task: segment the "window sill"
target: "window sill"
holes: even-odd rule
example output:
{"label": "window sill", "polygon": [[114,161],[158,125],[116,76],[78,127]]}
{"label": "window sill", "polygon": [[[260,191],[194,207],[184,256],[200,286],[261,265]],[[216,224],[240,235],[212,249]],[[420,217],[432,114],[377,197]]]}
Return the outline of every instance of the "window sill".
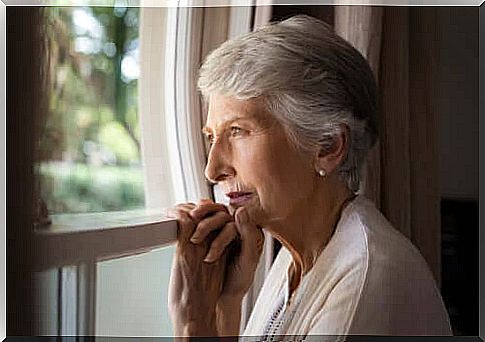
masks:
{"label": "window sill", "polygon": [[43,227],[39,227],[34,230],[35,261],[34,268],[39,271],[54,267],[59,267],[78,264],[84,262],[98,262],[143,253],[172,244],[176,241],[177,229],[176,220],[167,218],[163,209],[143,209],[134,211],[52,215],[52,224]]}

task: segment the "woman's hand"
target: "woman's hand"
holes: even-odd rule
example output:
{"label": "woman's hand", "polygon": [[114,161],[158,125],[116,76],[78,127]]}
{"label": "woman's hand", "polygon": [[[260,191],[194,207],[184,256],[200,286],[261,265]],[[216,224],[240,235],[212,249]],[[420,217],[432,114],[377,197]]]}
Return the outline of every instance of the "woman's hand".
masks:
{"label": "woman's hand", "polygon": [[172,320],[175,336],[217,336],[216,315],[216,308],[222,288],[225,269],[225,258],[220,258],[217,262],[209,263],[203,261],[208,251],[210,240],[195,245],[190,240],[196,226],[201,221],[192,219],[189,213],[195,206],[195,204],[180,204],[170,211],[169,215],[177,219],[178,223],[178,241],[172,267],[169,291],[169,312]]}
{"label": "woman's hand", "polygon": [[[217,328],[220,336],[237,336],[239,332],[241,315],[241,305],[243,297],[253,282],[255,272],[264,244],[264,236],[261,229],[252,222],[245,208],[241,207],[236,210],[233,220],[228,221],[212,243],[205,261],[213,262],[222,257],[226,259],[226,269],[222,292],[218,301],[216,314],[217,318]],[[197,243],[216,230],[218,226],[216,222],[226,221],[222,218],[227,216],[227,209],[219,204],[207,200],[202,202],[190,212],[195,219],[201,219],[219,210],[223,212],[215,213],[211,220],[197,226],[192,238]]]}
{"label": "woman's hand", "polygon": [[[180,227],[177,251],[174,261],[170,291],[170,304],[173,320],[181,322],[187,320],[188,316],[199,316],[195,313],[183,313],[204,307],[204,320],[209,315],[213,317],[212,310],[215,299],[217,306],[216,316],[219,333],[223,335],[238,335],[241,301],[253,281],[255,271],[263,248],[264,239],[261,229],[252,223],[245,208],[238,208],[233,218],[225,206],[208,200],[202,200],[198,205],[192,204],[184,204],[176,207],[172,214],[179,220]],[[199,290],[191,288],[183,289],[189,282],[189,278],[193,282],[192,286],[201,287]],[[193,298],[208,290],[202,302],[195,305],[195,301],[199,301],[203,298]],[[176,261],[184,255],[185,263],[193,263],[183,266],[184,262]],[[202,286],[198,285],[198,278],[202,278]],[[206,280],[212,280],[212,284],[206,284]],[[185,304],[179,300],[185,298]],[[192,303],[189,309],[187,303]]]}
{"label": "woman's hand", "polygon": [[236,298],[242,299],[245,294],[251,285],[254,278],[254,274],[264,245],[264,236],[261,229],[252,222],[245,207],[238,208],[232,217],[225,206],[208,200],[202,200],[195,208],[190,211],[190,215],[196,220],[200,220],[190,240],[196,244],[203,242],[209,236],[219,229],[221,229],[217,236],[213,240],[210,245],[210,249],[205,258],[206,262],[211,263],[215,262],[225,255],[224,252],[228,251],[225,277],[221,296],[221,300],[229,300],[233,301]]}

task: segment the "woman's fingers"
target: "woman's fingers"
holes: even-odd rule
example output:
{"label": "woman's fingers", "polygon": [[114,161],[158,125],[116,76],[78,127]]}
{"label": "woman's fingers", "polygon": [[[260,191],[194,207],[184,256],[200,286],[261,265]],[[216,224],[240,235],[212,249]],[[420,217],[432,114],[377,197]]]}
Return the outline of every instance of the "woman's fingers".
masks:
{"label": "woman's fingers", "polygon": [[236,244],[234,250],[231,247],[230,251],[235,253],[227,258],[229,265],[226,270],[223,292],[220,297],[229,298],[242,298],[253,282],[255,272],[263,249],[264,241],[264,236],[261,229],[253,222],[249,216],[246,208],[240,206],[235,213],[235,227],[239,236],[240,243]]}
{"label": "woman's fingers", "polygon": [[[229,214],[227,207],[222,204],[216,203],[208,199],[201,199],[198,204],[190,203],[179,204],[167,211],[167,216],[177,219],[179,227],[178,234],[178,240],[182,243],[186,243],[190,240],[193,244],[198,244],[204,241],[213,232],[224,227],[228,223],[233,221],[233,217]],[[223,230],[211,241],[206,241],[212,246],[214,246],[213,251],[207,254],[209,262],[217,260],[223,252],[226,246],[236,237],[237,231],[234,224]]]}
{"label": "woman's fingers", "polygon": [[197,206],[192,209],[190,213],[193,218],[196,219],[200,220],[202,219],[209,214],[220,211],[228,213],[228,209],[224,205],[219,203],[215,203],[209,200],[201,200]]}
{"label": "woman's fingers", "polygon": [[167,217],[172,218],[178,218],[178,216],[177,212],[180,210],[181,210],[189,214],[196,206],[196,204],[192,203],[180,203],[182,204],[177,204],[175,207],[167,209],[166,212]]}
{"label": "woman's fingers", "polygon": [[177,219],[178,225],[178,232],[177,234],[179,243],[187,243],[191,237],[195,229],[196,223],[192,219],[190,215],[189,216],[190,207],[186,207],[179,205],[174,208],[167,210],[167,216]]}
{"label": "woman's fingers", "polygon": [[241,260],[257,263],[262,252],[264,244],[264,236],[260,228],[255,225],[251,220],[249,216],[246,208],[242,207],[238,208],[235,214],[235,225],[238,232],[241,238],[241,249],[240,254]]}
{"label": "woman's fingers", "polygon": [[226,248],[237,236],[237,231],[236,226],[234,222],[228,222],[224,227],[218,236],[215,238],[210,247],[210,249],[206,256],[204,260],[206,262],[211,263],[219,259],[224,252]]}
{"label": "woman's fingers", "polygon": [[199,243],[203,241],[211,232],[224,226],[228,222],[232,221],[232,217],[228,213],[224,211],[218,211],[213,215],[202,220],[198,223],[197,227],[190,240],[193,243]]}

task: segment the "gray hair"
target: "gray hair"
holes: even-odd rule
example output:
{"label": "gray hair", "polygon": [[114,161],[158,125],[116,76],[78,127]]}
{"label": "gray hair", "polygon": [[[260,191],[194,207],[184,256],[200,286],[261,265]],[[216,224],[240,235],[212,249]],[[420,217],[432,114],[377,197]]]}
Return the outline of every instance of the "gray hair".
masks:
{"label": "gray hair", "polygon": [[294,144],[304,153],[310,153],[331,148],[335,137],[341,134],[343,129],[347,128],[349,133],[348,150],[346,158],[337,170],[352,191],[356,192],[359,187],[361,169],[367,152],[377,140],[377,89],[372,72],[365,58],[346,41],[334,33],[328,25],[314,18],[302,15],[297,15],[281,22],[273,23],[224,43],[207,57],[200,70],[198,86],[205,100],[208,100],[211,94],[219,94],[243,100],[259,97],[263,98],[268,110],[280,121]]}

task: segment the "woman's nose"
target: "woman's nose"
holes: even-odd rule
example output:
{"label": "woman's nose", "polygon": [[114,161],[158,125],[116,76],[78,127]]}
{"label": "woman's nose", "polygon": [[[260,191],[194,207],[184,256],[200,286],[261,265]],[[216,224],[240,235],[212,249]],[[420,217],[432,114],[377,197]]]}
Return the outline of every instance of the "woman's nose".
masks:
{"label": "woman's nose", "polygon": [[222,141],[216,142],[211,146],[209,153],[205,170],[205,175],[207,179],[213,183],[217,183],[235,175],[235,171],[232,165],[231,160],[231,154],[227,147]]}

